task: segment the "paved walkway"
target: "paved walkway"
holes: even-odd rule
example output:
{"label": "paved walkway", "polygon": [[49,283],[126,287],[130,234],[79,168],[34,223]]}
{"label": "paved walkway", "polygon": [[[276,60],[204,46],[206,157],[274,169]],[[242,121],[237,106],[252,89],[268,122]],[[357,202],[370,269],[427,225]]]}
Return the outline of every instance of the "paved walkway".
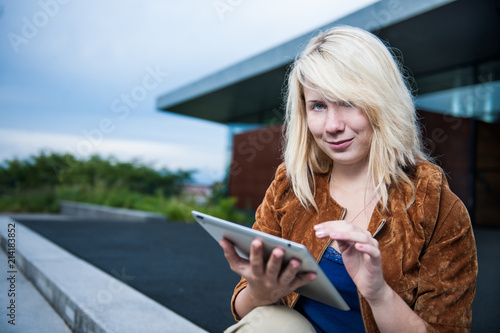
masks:
{"label": "paved walkway", "polygon": [[[71,330],[78,332],[99,333],[117,332],[124,333],[156,332],[167,333],[187,332],[194,333],[207,333],[203,329],[126,284],[127,279],[132,279],[124,270],[113,271],[106,273],[36,233],[19,222],[0,216],[0,241],[3,250],[11,243],[16,245],[12,254],[15,258],[15,262],[9,262],[10,257],[2,261],[1,269],[13,279],[2,286],[7,296],[5,302],[19,304],[24,303],[31,311],[26,312],[20,307],[16,317],[16,329],[9,322],[7,316],[1,316],[6,319],[0,322],[0,331],[9,330],[15,332],[41,332],[44,328],[51,332],[57,332],[63,319]],[[52,325],[51,318],[38,321],[38,317],[47,313],[53,317],[54,313],[52,306],[60,318]],[[21,272],[35,285],[37,290],[31,288],[29,283],[23,284]],[[70,225],[74,222],[67,223],[62,219],[56,219],[60,225]],[[88,248],[93,245],[87,237],[83,241]],[[12,289],[18,289],[16,295],[8,295]],[[42,295],[48,302],[38,302]],[[35,222],[44,221],[38,217]],[[7,306],[2,306],[7,312]]]}
{"label": "paved walkway", "polygon": [[[6,253],[0,250],[0,259],[2,271],[0,281],[0,292],[2,296],[1,309],[0,332],[9,333],[26,333],[30,332],[45,333],[69,333],[71,332],[64,322],[54,310],[19,270],[11,271],[6,268],[8,261]],[[11,310],[6,307],[12,307],[11,300],[14,300],[14,306]]]}
{"label": "paved walkway", "polygon": [[[210,332],[220,332],[233,322],[229,307],[229,299],[238,277],[230,271],[217,244],[200,228],[195,224],[143,222],[89,221],[58,217],[43,219],[25,216],[15,218],[69,251],[93,264],[112,275],[121,277],[123,281],[199,326]],[[497,304],[500,297],[500,286],[498,282],[500,255],[500,229],[494,229],[475,227],[480,267],[477,292],[473,307],[473,326],[472,333],[499,332],[500,318]],[[0,284],[0,293],[4,294],[5,287]],[[3,328],[5,321],[0,323],[0,331],[4,333]],[[32,332],[19,330],[13,332]]]}
{"label": "paved walkway", "polygon": [[210,332],[221,332],[234,321],[230,311],[230,299],[234,287],[239,280],[238,276],[231,271],[218,244],[197,224],[145,222],[123,222],[96,220],[66,219],[54,220],[16,219],[77,256],[91,263],[109,274],[117,277],[137,290],[192,322]]}

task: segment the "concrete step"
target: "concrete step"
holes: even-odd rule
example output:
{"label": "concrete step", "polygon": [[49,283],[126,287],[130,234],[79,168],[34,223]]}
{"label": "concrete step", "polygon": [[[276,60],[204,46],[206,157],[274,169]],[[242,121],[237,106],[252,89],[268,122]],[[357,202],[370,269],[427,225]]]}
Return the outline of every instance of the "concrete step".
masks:
{"label": "concrete step", "polygon": [[[13,255],[16,261],[13,267],[7,267],[7,260],[3,261],[3,272],[15,271],[22,272],[44,297],[73,332],[105,332],[138,333],[145,332],[152,333],[157,332],[172,333],[176,332],[199,333],[206,331],[122,282],[127,277],[114,277],[102,271],[94,266],[75,256],[19,223],[7,217],[0,217],[0,244],[3,249],[8,248],[8,244],[15,244]],[[15,319],[20,323],[28,320],[25,315]],[[8,290],[6,284],[0,293],[7,295]],[[7,303],[2,308],[6,310]]]}
{"label": "concrete step", "polygon": [[17,333],[21,332],[28,333],[70,333],[72,332],[51,306],[40,294],[36,288],[27,280],[23,273],[18,270],[11,270],[8,266],[8,257],[4,251],[0,251],[0,265],[1,269],[0,288],[0,292],[2,296],[1,309],[0,332],[9,333]]}

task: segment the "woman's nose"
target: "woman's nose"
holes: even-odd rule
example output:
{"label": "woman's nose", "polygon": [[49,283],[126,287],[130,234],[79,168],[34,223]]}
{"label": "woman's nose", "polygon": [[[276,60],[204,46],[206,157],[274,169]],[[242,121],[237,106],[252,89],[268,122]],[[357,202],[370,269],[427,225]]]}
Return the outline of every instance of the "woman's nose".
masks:
{"label": "woman's nose", "polygon": [[329,133],[333,133],[337,132],[342,131],[345,129],[345,123],[343,117],[341,113],[338,109],[334,107],[334,108],[328,110],[326,120],[325,127],[325,131]]}

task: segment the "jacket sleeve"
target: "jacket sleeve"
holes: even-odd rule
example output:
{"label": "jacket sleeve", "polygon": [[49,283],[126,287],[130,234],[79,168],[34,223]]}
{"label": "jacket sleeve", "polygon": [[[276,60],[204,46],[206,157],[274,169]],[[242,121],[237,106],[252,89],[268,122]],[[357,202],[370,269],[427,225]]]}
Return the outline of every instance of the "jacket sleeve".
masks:
{"label": "jacket sleeve", "polygon": [[427,186],[425,199],[422,203],[424,217],[427,243],[421,257],[417,297],[414,310],[426,323],[428,332],[470,332],[472,316],[472,303],[475,294],[477,271],[478,267],[475,241],[469,215],[464,205],[456,195],[450,191],[444,173],[438,173],[430,177]]}
{"label": "jacket sleeve", "polygon": [[[275,208],[275,202],[277,193],[286,181],[286,171],[282,163],[275,174],[275,178],[267,190],[263,201],[258,207],[255,215],[256,220],[252,228],[275,236],[281,237],[281,227],[279,223]],[[235,311],[235,300],[238,295],[247,285],[247,281],[242,277],[240,281],[235,287],[231,301],[231,310],[236,321],[242,320]]]}

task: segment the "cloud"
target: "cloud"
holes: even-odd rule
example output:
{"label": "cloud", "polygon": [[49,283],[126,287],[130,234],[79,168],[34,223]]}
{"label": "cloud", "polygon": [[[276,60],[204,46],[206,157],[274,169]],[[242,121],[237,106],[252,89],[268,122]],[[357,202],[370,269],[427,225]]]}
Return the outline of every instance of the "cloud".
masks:
{"label": "cloud", "polygon": [[[119,0],[101,2],[66,0],[24,0],[6,2],[1,9],[0,29],[6,38],[0,39],[0,121],[0,159],[16,157],[24,158],[43,149],[62,152],[70,151],[78,155],[98,154],[115,156],[121,160],[136,158],[170,168],[223,170],[228,156],[225,131],[206,124],[155,110],[154,101],[156,97],[326,24],[353,11],[379,0],[352,0],[348,2],[325,0],[296,1],[274,0],[231,1],[227,0],[203,0],[181,1],[152,0],[145,2],[133,0]],[[112,118],[116,130],[102,137],[82,134],[97,129],[102,119]],[[154,89],[143,91],[145,81],[151,87],[152,81],[146,81],[149,67],[167,73]],[[229,10],[220,13],[215,6],[223,2]],[[11,43],[13,34],[20,37],[21,44]],[[113,112],[128,109],[130,116],[118,118],[124,114]]]}
{"label": "cloud", "polygon": [[[5,46],[4,55],[14,57],[16,63],[21,58],[32,68],[46,67],[45,76],[68,77],[112,84],[125,80],[133,80],[140,75],[144,67],[159,65],[173,74],[168,80],[171,85],[181,85],[307,32],[378,0],[353,0],[348,3],[326,0],[315,0],[300,2],[257,0],[250,1],[200,0],[170,2],[162,0],[151,0],[144,3],[131,0],[100,2],[65,1],[50,16],[40,3],[50,2],[56,4],[57,0],[43,1],[28,0],[20,2],[12,2],[4,7],[9,19],[4,21],[5,30],[22,36],[26,22],[35,25],[35,31],[25,44],[19,45],[17,55],[6,38],[0,43]],[[224,3],[227,10],[222,13],[216,9],[215,3]],[[47,23],[39,22],[39,14],[45,14]]]}
{"label": "cloud", "polygon": [[68,152],[80,158],[86,158],[93,154],[98,154],[104,157],[114,156],[121,161],[129,161],[136,159],[157,168],[165,167],[171,170],[181,169],[188,170],[202,170],[204,174],[219,175],[224,170],[226,154],[219,146],[211,150],[203,149],[198,150],[189,145],[141,140],[113,139],[101,137],[95,133],[90,133],[82,136],[6,129],[0,129],[0,161],[15,158],[24,159],[43,150],[61,153]]}

